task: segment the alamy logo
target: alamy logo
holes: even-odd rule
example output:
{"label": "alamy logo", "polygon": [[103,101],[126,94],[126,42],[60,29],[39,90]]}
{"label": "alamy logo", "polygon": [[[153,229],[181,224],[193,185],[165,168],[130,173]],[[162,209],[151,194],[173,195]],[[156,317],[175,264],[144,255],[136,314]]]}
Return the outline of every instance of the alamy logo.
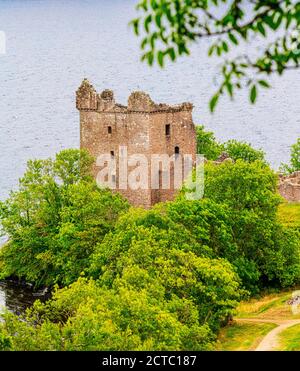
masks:
{"label": "alamy logo", "polygon": [[6,54],[6,35],[4,31],[0,31],[0,56]]}
{"label": "alamy logo", "polygon": [[193,158],[193,155],[176,153],[170,156],[167,154],[151,154],[150,157],[140,153],[128,155],[128,151],[127,146],[120,146],[118,153],[111,152],[102,154],[97,157],[96,165],[99,169],[96,180],[99,187],[122,190],[130,189],[135,191],[140,190],[178,190],[184,187],[186,198],[192,200],[203,198],[204,188],[204,155],[196,155],[196,162]]}

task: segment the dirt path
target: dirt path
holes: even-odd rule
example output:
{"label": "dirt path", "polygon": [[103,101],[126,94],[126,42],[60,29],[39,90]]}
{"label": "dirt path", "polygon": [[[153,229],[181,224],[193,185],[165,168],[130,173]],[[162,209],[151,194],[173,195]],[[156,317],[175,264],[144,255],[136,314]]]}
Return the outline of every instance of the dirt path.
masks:
{"label": "dirt path", "polygon": [[270,331],[262,340],[255,350],[256,351],[267,351],[276,350],[279,345],[278,336],[279,332],[280,333],[287,328],[297,324],[300,324],[300,319],[296,320],[277,320],[261,319],[253,318],[249,319],[245,318],[246,319],[235,319],[239,322],[245,322],[268,323],[273,323],[277,325],[277,327]]}

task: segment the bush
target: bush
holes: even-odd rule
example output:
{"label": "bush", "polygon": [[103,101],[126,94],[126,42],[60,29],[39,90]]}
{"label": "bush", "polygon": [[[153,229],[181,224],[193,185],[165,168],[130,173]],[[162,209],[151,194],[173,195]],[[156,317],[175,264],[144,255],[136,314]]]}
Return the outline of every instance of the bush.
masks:
{"label": "bush", "polygon": [[[227,162],[217,165],[210,163],[205,164],[205,188],[204,197],[217,203],[223,205],[225,212],[223,218],[226,225],[227,237],[231,232],[231,239],[227,239],[227,244],[222,243],[223,248],[219,249],[219,256],[226,258],[232,263],[242,280],[244,287],[252,293],[258,292],[262,287],[271,286],[286,286],[299,282],[299,240],[293,231],[289,231],[278,222],[277,212],[280,199],[277,192],[277,175],[264,163],[260,161],[249,163],[238,159],[235,163]],[[192,210],[197,210],[200,206],[189,206],[190,211],[182,220],[189,216],[185,223],[191,225],[190,231],[196,230],[198,222],[194,223],[197,219]],[[195,201],[200,205],[202,201]]]}
{"label": "bush", "polygon": [[[227,163],[216,166],[209,163],[206,167],[206,177],[205,196],[219,202],[225,203],[231,210],[231,222],[235,241],[240,248],[241,255],[254,263],[261,276],[261,284],[281,285],[285,286],[299,281],[299,245],[295,236],[278,222],[277,213],[280,198],[277,192],[277,175],[266,165],[259,161],[248,163],[238,160],[235,164]],[[288,279],[281,264],[286,265],[286,271],[290,271]]]}
{"label": "bush", "polygon": [[[197,306],[187,295],[180,296],[169,292],[161,280],[157,280],[146,270],[135,265],[125,267],[121,278],[115,281],[112,289],[101,287],[92,280],[80,279],[67,288],[56,291],[53,295],[53,299],[44,304],[38,302],[21,318],[10,313],[4,315],[5,322],[0,324],[0,337],[3,350],[10,350],[124,350],[208,350],[212,348],[215,337],[206,320],[200,318]],[[209,273],[208,266],[196,264],[195,269],[207,276],[209,287],[202,286],[202,298],[206,294],[208,299],[220,308],[228,301],[229,306],[235,305],[233,301],[229,302],[229,297],[223,297],[224,303],[221,298],[221,292],[229,294],[233,299],[237,296],[229,291],[236,291],[236,285],[230,281],[226,267],[222,268],[220,260],[216,281],[221,285],[219,289],[215,291],[216,296],[208,290],[213,282],[212,278],[215,272]],[[178,282],[177,288],[179,293],[185,288]],[[209,308],[202,304],[209,317]],[[169,285],[172,278],[168,277]]]}
{"label": "bush", "polygon": [[223,150],[223,146],[217,142],[213,133],[208,131],[205,131],[204,126],[196,126],[197,149],[197,153],[200,154],[204,155],[205,158],[209,160],[216,160],[221,154]]}
{"label": "bush", "polygon": [[239,159],[248,162],[253,162],[259,160],[265,163],[265,155],[263,151],[255,149],[247,142],[242,142],[235,140],[230,140],[222,144],[217,141],[213,133],[205,130],[204,126],[196,126],[197,148],[197,153],[203,155],[208,160],[216,160],[224,151],[235,161]]}
{"label": "bush", "polygon": [[119,215],[129,207],[127,202],[118,194],[113,194],[107,190],[99,189],[89,173],[92,160],[86,152],[74,150],[65,150],[58,154],[55,160],[38,160],[29,162],[27,171],[21,180],[19,190],[15,192],[4,202],[0,203],[0,218],[4,233],[9,237],[9,241],[1,251],[0,260],[2,278],[13,276],[23,279],[36,285],[68,284],[76,280],[80,274],[89,264],[89,258],[95,246],[113,227]]}
{"label": "bush", "polygon": [[237,160],[243,160],[247,162],[253,162],[257,160],[259,160],[263,162],[265,161],[265,155],[263,151],[261,150],[254,149],[249,143],[244,142],[240,142],[236,140],[230,140],[226,142],[225,142],[223,146],[224,150],[229,156],[231,158],[236,161]]}
{"label": "bush", "polygon": [[[119,278],[127,275],[127,283],[137,289],[142,289],[151,282],[159,283],[165,290],[167,297],[174,295],[191,300],[197,305],[200,319],[215,328],[231,314],[241,294],[238,289],[239,281],[231,266],[225,259],[211,258],[212,251],[207,245],[203,244],[187,230],[181,226],[167,228],[162,225],[158,227],[158,219],[170,220],[170,225],[174,224],[169,218],[160,216],[158,211],[142,211],[141,214],[132,209],[128,214],[124,215],[117,224],[115,232],[107,235],[101,244],[99,244],[93,257],[93,262],[91,268],[91,274],[103,285],[112,289]],[[128,275],[128,269],[138,273]],[[152,214],[156,214],[155,219]]]}
{"label": "bush", "polygon": [[281,171],[288,174],[300,170],[300,138],[298,138],[296,143],[295,144],[291,146],[291,155],[290,164],[282,164],[281,167]]}

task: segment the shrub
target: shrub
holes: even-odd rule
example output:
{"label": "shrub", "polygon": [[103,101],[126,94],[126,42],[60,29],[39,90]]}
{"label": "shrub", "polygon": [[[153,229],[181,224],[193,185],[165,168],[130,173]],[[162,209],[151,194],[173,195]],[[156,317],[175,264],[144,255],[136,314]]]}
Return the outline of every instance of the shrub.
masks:
{"label": "shrub", "polygon": [[[154,219],[152,214],[157,214],[157,211],[145,211],[138,214],[132,209],[128,214],[124,215],[117,224],[115,232],[107,235],[102,243],[98,245],[94,255],[91,270],[93,277],[106,287],[113,288],[119,277],[123,278],[126,271],[127,283],[136,289],[142,289],[149,283],[153,281],[164,287],[167,297],[175,295],[181,298],[188,298],[197,304],[200,320],[208,322],[212,328],[216,327],[231,314],[241,293],[238,289],[239,283],[238,277],[233,271],[231,266],[225,259],[211,258],[212,251],[210,247],[202,243],[186,229],[182,226],[178,225],[169,229],[162,226],[158,226],[159,214]],[[140,273],[128,276],[128,268]],[[166,221],[171,218],[160,217]],[[174,224],[171,220],[170,225]]]}
{"label": "shrub", "polygon": [[[101,288],[92,280],[80,279],[69,287],[57,291],[53,294],[53,299],[44,304],[37,301],[22,319],[10,313],[4,315],[5,322],[0,325],[0,339],[5,339],[0,343],[5,350],[124,350],[208,350],[212,348],[215,335],[206,322],[200,319],[197,305],[187,297],[180,297],[174,294],[169,294],[160,280],[151,279],[143,269],[139,270],[137,266],[126,267],[123,275],[114,284],[114,289]],[[141,284],[137,286],[137,278],[142,278]],[[219,307],[223,305],[219,294]]]}
{"label": "shrub", "polygon": [[237,160],[243,160],[247,162],[253,162],[257,160],[264,161],[265,161],[265,155],[263,151],[261,150],[254,149],[249,143],[244,142],[240,142],[236,140],[230,140],[226,142],[225,142],[223,147],[225,152],[229,155],[229,157],[236,161]]}
{"label": "shrub", "polygon": [[[224,222],[232,238],[227,241],[231,243],[219,251],[219,256],[226,258],[232,263],[242,280],[244,287],[253,293],[258,292],[262,287],[271,286],[286,286],[299,282],[299,237],[292,231],[288,230],[278,222],[277,212],[280,201],[277,191],[277,176],[265,163],[258,161],[249,163],[238,159],[235,163],[227,162],[217,165],[210,163],[205,164],[205,188],[204,197],[222,205],[226,211],[224,215]],[[193,224],[196,217],[192,214],[185,223],[191,225],[191,231],[196,228],[197,222]],[[199,207],[190,206],[190,214]],[[202,201],[195,201],[200,205]]]}
{"label": "shrub", "polygon": [[217,142],[213,133],[208,131],[205,131],[204,126],[196,126],[197,149],[197,153],[200,154],[204,155],[205,158],[209,160],[215,160],[219,157],[223,150],[223,146]]}
{"label": "shrub", "polygon": [[291,153],[290,164],[282,164],[281,167],[281,171],[283,171],[285,173],[291,173],[300,170],[300,138],[298,138],[296,143],[291,146]]}
{"label": "shrub", "polygon": [[89,258],[95,246],[113,227],[120,213],[128,209],[128,204],[119,194],[113,194],[107,190],[99,189],[89,173],[92,160],[86,152],[74,150],[65,150],[58,154],[55,160],[38,160],[29,162],[27,171],[21,180],[19,190],[15,192],[4,202],[0,203],[0,218],[4,233],[9,237],[9,241],[1,251],[0,259],[1,263],[1,277],[15,276],[38,285],[51,285],[55,283],[66,284],[73,282],[88,265]]}

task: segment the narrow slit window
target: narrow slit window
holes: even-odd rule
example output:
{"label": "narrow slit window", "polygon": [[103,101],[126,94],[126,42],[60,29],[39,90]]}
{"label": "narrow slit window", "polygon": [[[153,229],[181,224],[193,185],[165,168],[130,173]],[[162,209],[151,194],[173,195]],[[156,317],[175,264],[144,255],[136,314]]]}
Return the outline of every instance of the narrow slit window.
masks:
{"label": "narrow slit window", "polygon": [[175,149],[175,155],[178,155],[180,152],[180,150],[178,146],[176,146]]}
{"label": "narrow slit window", "polygon": [[166,136],[170,136],[170,124],[166,124],[165,127],[165,134]]}
{"label": "narrow slit window", "polygon": [[158,173],[159,177],[158,182],[159,183],[158,186],[159,189],[162,189],[162,170],[159,170],[159,175]]}
{"label": "narrow slit window", "polygon": [[114,151],[110,151],[111,157],[114,157]]}
{"label": "narrow slit window", "polygon": [[110,126],[108,126],[108,133],[111,134],[112,132],[112,127]]}

